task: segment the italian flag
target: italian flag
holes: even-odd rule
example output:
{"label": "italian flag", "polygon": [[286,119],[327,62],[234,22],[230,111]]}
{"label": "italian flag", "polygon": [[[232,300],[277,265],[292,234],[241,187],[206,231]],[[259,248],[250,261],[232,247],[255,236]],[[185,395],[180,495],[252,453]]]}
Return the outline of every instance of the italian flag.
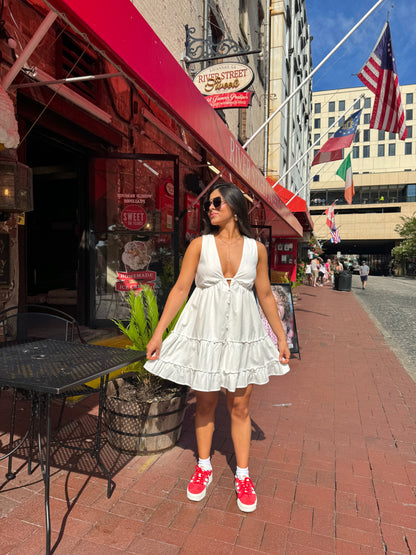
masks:
{"label": "italian flag", "polygon": [[348,204],[352,204],[352,199],[355,193],[353,182],[353,179],[351,163],[351,152],[345,159],[335,174],[345,181],[345,186],[344,197]]}

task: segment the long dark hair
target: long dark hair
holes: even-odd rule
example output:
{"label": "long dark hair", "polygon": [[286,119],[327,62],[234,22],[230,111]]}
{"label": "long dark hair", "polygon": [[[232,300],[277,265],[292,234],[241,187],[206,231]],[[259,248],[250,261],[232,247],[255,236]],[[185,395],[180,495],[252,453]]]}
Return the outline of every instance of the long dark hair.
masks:
{"label": "long dark hair", "polygon": [[[237,223],[240,233],[248,237],[252,238],[253,234],[250,226],[248,213],[247,202],[241,190],[234,184],[226,182],[220,182],[213,185],[208,194],[208,199],[212,193],[217,190],[221,195],[229,206],[233,214],[237,216]],[[214,233],[218,230],[218,226],[212,225],[207,213],[203,210],[203,226],[202,235]]]}

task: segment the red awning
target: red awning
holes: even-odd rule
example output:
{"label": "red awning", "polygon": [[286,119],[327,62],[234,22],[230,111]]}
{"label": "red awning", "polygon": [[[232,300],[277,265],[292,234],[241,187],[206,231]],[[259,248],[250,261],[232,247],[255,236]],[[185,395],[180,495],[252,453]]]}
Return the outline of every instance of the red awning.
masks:
{"label": "red awning", "polygon": [[313,231],[313,223],[309,211],[307,207],[306,201],[297,195],[293,199],[293,193],[285,188],[279,184],[275,185],[275,181],[271,177],[267,177],[267,180],[274,189],[281,200],[286,204],[290,199],[290,202],[287,207],[288,207],[298,220],[302,226],[304,231]]}
{"label": "red awning", "polygon": [[222,120],[211,107],[136,8],[130,0],[44,0],[59,13],[61,17],[87,36],[89,41],[141,89],[160,105],[169,115],[190,132],[193,137],[238,179],[258,195],[279,217],[281,226],[285,231],[285,235],[302,236],[302,228],[298,221],[277,195],[254,163]]}

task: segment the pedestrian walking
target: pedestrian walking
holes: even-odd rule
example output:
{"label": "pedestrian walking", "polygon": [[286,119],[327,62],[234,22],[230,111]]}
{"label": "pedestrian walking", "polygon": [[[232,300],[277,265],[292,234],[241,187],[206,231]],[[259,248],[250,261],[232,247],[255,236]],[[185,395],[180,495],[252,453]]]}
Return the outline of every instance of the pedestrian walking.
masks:
{"label": "pedestrian walking", "polygon": [[307,283],[310,287],[312,284],[312,271],[310,262],[309,261],[306,265],[305,270],[305,274],[307,281]]}
{"label": "pedestrian walking", "polygon": [[317,259],[315,258],[314,257],[311,261],[312,281],[312,286],[316,288],[316,284],[318,276],[318,268],[319,268]]}
{"label": "pedestrian walking", "polygon": [[362,285],[362,289],[365,289],[366,287],[367,282],[369,273],[370,273],[370,269],[366,263],[366,261],[362,261],[362,263],[360,267],[359,268],[359,273]]}
{"label": "pedestrian walking", "polygon": [[[264,385],[271,375],[283,375],[289,371],[290,352],[268,277],[267,252],[265,246],[253,239],[249,223],[246,201],[240,189],[231,183],[221,183],[213,186],[204,207],[204,228],[201,236],[191,242],[185,253],[180,274],[169,295],[158,325],[147,347],[147,360],[145,367],[148,371],[175,382],[188,385],[195,391],[196,401],[195,429],[198,451],[198,462],[187,489],[187,497],[194,502],[202,500],[212,479],[211,450],[216,408],[220,389],[225,388],[227,404],[231,419],[231,432],[237,463],[235,482],[238,508],[245,513],[255,511],[258,499],[248,469],[251,432],[249,405],[253,384]],[[162,334],[186,299],[195,277],[196,287],[188,301],[174,329],[162,343]],[[278,341],[278,351],[264,329],[253,292],[255,286],[258,301]]]}
{"label": "pedestrian walking", "polygon": [[324,280],[326,269],[322,258],[317,259],[319,260],[318,277],[317,284],[322,287],[324,283]]}

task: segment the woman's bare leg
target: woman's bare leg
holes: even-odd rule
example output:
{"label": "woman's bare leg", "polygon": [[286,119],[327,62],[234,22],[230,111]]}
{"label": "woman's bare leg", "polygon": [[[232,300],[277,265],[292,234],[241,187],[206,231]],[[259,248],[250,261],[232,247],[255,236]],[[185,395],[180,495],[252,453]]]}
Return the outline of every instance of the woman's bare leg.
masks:
{"label": "woman's bare leg", "polygon": [[247,468],[248,464],[251,438],[251,421],[249,413],[249,403],[252,391],[252,385],[248,385],[247,388],[238,389],[234,392],[227,392],[227,405],[231,419],[231,432],[236,458],[237,466],[241,468]]}
{"label": "woman's bare leg", "polygon": [[196,399],[197,399],[195,421],[195,429],[199,458],[204,459],[209,458],[211,453],[212,439],[215,426],[215,411],[218,400],[218,391],[210,392],[203,392],[195,391]]}

